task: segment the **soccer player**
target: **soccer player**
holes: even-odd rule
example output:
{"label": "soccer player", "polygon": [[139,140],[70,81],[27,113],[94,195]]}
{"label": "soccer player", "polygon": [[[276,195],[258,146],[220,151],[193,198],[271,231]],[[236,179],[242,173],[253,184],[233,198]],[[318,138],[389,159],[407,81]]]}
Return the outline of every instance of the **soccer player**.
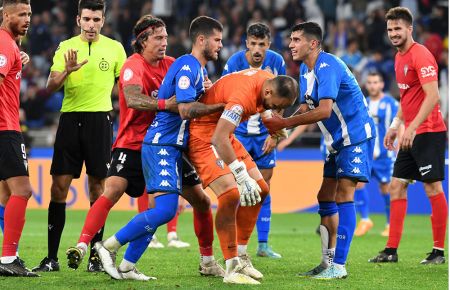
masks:
{"label": "soccer player", "polygon": [[261,203],[269,192],[268,186],[249,154],[240,142],[235,138],[233,133],[239,124],[258,112],[271,109],[279,110],[287,107],[293,103],[298,95],[298,86],[295,80],[287,76],[276,76],[264,70],[250,69],[224,76],[218,80],[208,92],[200,100],[204,104],[225,103],[226,107],[222,114],[218,113],[194,119],[190,124],[189,157],[199,173],[204,187],[210,186],[218,198],[218,205],[215,224],[221,247],[226,263],[226,274],[224,278],[224,283],[259,284],[258,280],[263,278],[263,274],[254,268],[247,253],[247,245],[260,211]]}
{"label": "soccer player", "polygon": [[329,152],[324,164],[324,171],[322,184],[318,193],[319,211],[321,218],[321,223],[319,227],[322,243],[322,263],[310,271],[298,275],[305,276],[311,276],[318,279],[329,279],[344,278],[348,275],[345,266],[356,224],[356,216],[353,198],[357,182],[368,182],[370,178],[374,142],[376,134],[375,127],[372,119],[369,115],[367,103],[355,78],[346,65],[337,57],[322,50],[322,30],[318,24],[313,22],[305,22],[295,25],[292,29],[289,47],[294,61],[302,61],[300,70],[301,106],[298,115],[287,118],[282,118],[276,115],[269,119],[263,120],[269,131],[317,122],[324,136],[325,143]]}
{"label": "soccer player", "polygon": [[411,13],[406,7],[396,7],[389,10],[386,15],[388,37],[397,50],[395,58],[395,67],[396,79],[400,92],[400,107],[384,139],[384,144],[388,150],[393,150],[398,128],[403,121],[405,127],[405,131],[398,141],[399,151],[394,166],[393,176],[390,187],[391,201],[391,209],[389,237],[385,249],[368,262],[398,262],[397,250],[402,234],[404,221],[407,209],[407,192],[408,184],[413,180],[421,181],[431,204],[432,211],[431,220],[434,245],[432,251],[420,264],[445,264],[444,249],[448,211],[447,201],[443,191],[442,182],[444,178],[446,139],[446,127],[439,109],[438,68],[435,58],[426,47],[414,41],[412,37],[413,27],[413,18]]}
{"label": "soccer player", "polygon": [[[126,58],[126,54],[122,45],[118,42],[99,34],[105,20],[105,4],[103,0],[80,0],[78,6],[77,24],[81,30],[81,34],[60,43],[55,53],[46,88],[51,92],[59,90],[64,85],[64,96],[58,130],[56,134],[52,163],[50,172],[52,176],[51,195],[48,212],[48,254],[33,271],[59,271],[58,250],[65,221],[66,200],[72,179],[79,178],[84,161],[88,178],[89,199],[92,205],[103,192],[104,188],[104,183],[111,158],[112,126],[109,113],[112,109],[111,92],[115,82],[119,76],[121,68]],[[87,271],[101,271],[101,265],[91,246],[91,252]],[[103,228],[94,239],[92,244],[102,239]]]}
{"label": "soccer player", "polygon": [[[196,101],[204,92],[204,82],[206,74],[205,66],[208,61],[218,59],[218,53],[222,46],[222,24],[216,20],[206,16],[201,16],[194,19],[190,24],[189,34],[193,44],[191,54],[184,55],[177,59],[169,69],[158,91],[158,103],[163,110],[165,100],[175,95],[178,106],[179,114],[166,111],[161,111],[157,113],[144,138],[142,149],[142,162],[147,191],[155,196],[155,206],[137,215],[125,226],[114,235],[102,242],[96,243],[96,248],[105,270],[110,276],[116,279],[122,279],[121,272],[134,266],[144,252],[157,228],[171,220],[177,211],[179,194],[186,198],[194,207],[194,227],[197,234],[205,244],[200,243],[201,265],[214,266],[214,273],[205,273],[216,276],[224,276],[224,271],[215,260],[212,251],[213,233],[212,214],[209,208],[209,200],[200,183],[197,174],[192,174],[193,179],[199,184],[182,188],[182,176],[194,170],[183,155],[188,135],[188,119],[195,118],[223,110],[223,104],[216,104],[206,105]],[[125,257],[117,270],[115,264],[115,256],[120,247],[130,242]],[[195,208],[200,205],[207,205],[206,209]]]}
{"label": "soccer player", "polygon": [[[246,42],[247,50],[237,52],[230,57],[225,66],[222,75],[251,68],[263,69],[271,72],[275,75],[286,75],[285,63],[281,55],[269,49],[270,45],[270,31],[268,26],[262,23],[256,23],[249,26],[247,30],[247,37]],[[237,138],[243,145],[255,162],[264,179],[269,186],[276,160],[276,153],[274,149],[277,144],[278,140],[277,136],[270,136],[267,131],[262,122],[259,113],[249,118],[249,120],[242,123],[236,128],[235,134]],[[257,221],[258,243],[257,255],[262,257],[281,258],[281,255],[273,251],[268,244],[271,218],[271,199],[270,194],[264,199]]]}
{"label": "soccer player", "polygon": [[32,193],[28,170],[28,164],[24,142],[21,132],[19,121],[19,103],[22,63],[19,47],[16,43],[16,39],[25,35],[30,25],[31,9],[30,0],[4,0],[2,14],[3,18],[0,30],[0,73],[0,142],[1,154],[0,161],[2,165],[0,169],[1,191],[10,197],[6,205],[4,215],[4,235],[2,247],[2,255],[0,259],[0,276],[13,276],[36,277],[40,276],[25,268],[16,255],[18,245],[25,222],[25,214],[28,201]]}
{"label": "soccer player", "polygon": [[[380,73],[375,71],[368,74],[365,86],[369,94],[368,101],[369,111],[375,123],[377,135],[375,142],[372,169],[372,174],[378,182],[380,191],[385,205],[386,223],[384,231],[382,233],[383,236],[388,236],[389,232],[390,200],[389,190],[389,183],[391,178],[395,156],[395,152],[387,150],[383,145],[383,139],[394,117],[397,113],[398,107],[398,102],[391,96],[383,92],[384,84],[383,78]],[[362,215],[355,231],[355,236],[363,236],[373,227],[373,223],[369,217],[369,194],[364,183],[358,183],[355,193],[355,204],[357,211]]]}

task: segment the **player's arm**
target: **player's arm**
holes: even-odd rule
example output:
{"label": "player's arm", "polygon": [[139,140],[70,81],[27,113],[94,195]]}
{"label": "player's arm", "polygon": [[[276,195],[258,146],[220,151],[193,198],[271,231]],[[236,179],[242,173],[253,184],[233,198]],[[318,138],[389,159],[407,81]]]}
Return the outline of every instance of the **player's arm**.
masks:
{"label": "player's arm", "polygon": [[288,138],[285,139],[280,142],[277,147],[277,150],[281,151],[285,149],[287,147],[292,144],[292,142],[296,139],[307,129],[308,125],[301,125],[297,127],[289,134]]}
{"label": "player's arm", "polygon": [[220,112],[224,109],[225,105],[225,104],[221,103],[208,105],[203,103],[197,102],[192,102],[188,103],[179,103],[178,106],[178,110],[180,115],[182,119],[192,119],[218,112]]}
{"label": "player's arm", "polygon": [[78,63],[77,56],[77,51],[73,49],[68,49],[68,51],[64,54],[65,68],[62,72],[56,71],[51,71],[48,79],[46,87],[50,92],[54,92],[58,90],[63,86],[64,82],[69,75],[73,72],[78,70],[89,61],[86,59],[80,63]]}
{"label": "player's arm", "polygon": [[139,85],[130,84],[132,85],[126,85],[123,89],[124,94],[127,105],[127,107],[132,108],[137,110],[148,111],[166,110],[167,111],[177,112],[177,106],[176,101],[174,96],[169,99],[165,100],[159,100],[155,98],[142,93],[142,87]]}

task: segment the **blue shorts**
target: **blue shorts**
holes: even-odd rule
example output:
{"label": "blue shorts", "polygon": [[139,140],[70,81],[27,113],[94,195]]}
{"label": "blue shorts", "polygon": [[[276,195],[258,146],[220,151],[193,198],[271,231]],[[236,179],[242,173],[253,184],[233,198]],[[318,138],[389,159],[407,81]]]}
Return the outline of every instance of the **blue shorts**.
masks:
{"label": "blue shorts", "polygon": [[371,177],[373,154],[375,138],[372,138],[356,145],[345,146],[336,153],[330,153],[324,163],[324,177],[340,179],[345,177],[357,180],[359,182],[369,182]]}
{"label": "blue shorts", "polygon": [[372,174],[375,179],[380,183],[386,183],[390,182],[393,171],[393,167],[394,165],[395,159],[388,157],[382,157],[384,158],[380,158],[373,160],[372,170]]}
{"label": "blue shorts", "polygon": [[181,193],[181,187],[182,165],[183,161],[182,156],[182,149],[174,146],[149,145],[144,143],[142,147],[142,164],[144,176],[148,193],[163,192]]}
{"label": "blue shorts", "polygon": [[268,169],[276,167],[276,149],[272,150],[269,154],[264,154],[262,149],[265,141],[269,135],[268,134],[258,135],[245,135],[235,134],[236,138],[241,142],[244,147],[248,152],[256,164],[259,169]]}

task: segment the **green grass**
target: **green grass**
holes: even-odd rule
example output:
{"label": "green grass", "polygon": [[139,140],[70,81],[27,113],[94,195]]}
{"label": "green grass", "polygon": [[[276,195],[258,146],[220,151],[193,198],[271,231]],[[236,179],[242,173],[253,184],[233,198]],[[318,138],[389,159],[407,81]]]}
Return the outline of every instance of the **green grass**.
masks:
{"label": "green grass", "polygon": [[[320,260],[320,241],[315,231],[319,218],[314,214],[279,214],[273,216],[272,229],[270,243],[274,249],[283,255],[283,259],[277,260],[254,257],[253,264],[266,275],[261,286],[249,287],[222,284],[221,279],[198,276],[197,269],[199,261],[196,244],[196,240],[193,230],[191,213],[184,213],[180,216],[178,231],[180,237],[193,245],[187,249],[149,249],[138,263],[138,268],[145,274],[156,276],[158,280],[149,282],[129,281],[114,281],[104,274],[93,274],[86,272],[86,260],[76,272],[66,266],[65,250],[70,246],[75,245],[86,213],[82,211],[68,211],[65,228],[60,247],[59,256],[62,268],[60,272],[43,273],[41,278],[0,278],[0,289],[142,289],[146,288],[171,289],[179,288],[186,289],[224,288],[287,289],[404,289],[448,289],[448,265],[426,266],[418,264],[431,249],[432,245],[430,220],[428,216],[408,216],[405,223],[405,230],[399,253],[400,262],[396,264],[371,264],[366,261],[384,247],[386,239],[379,235],[383,227],[384,217],[380,215],[372,215],[375,226],[367,236],[354,239],[347,267],[349,276],[346,280],[330,281],[320,281],[296,277],[296,273],[308,270],[316,265]],[[20,254],[29,267],[37,265],[47,252],[47,211],[31,210],[27,212],[27,220],[20,246]],[[109,236],[125,224],[135,213],[114,211],[107,221],[105,237]],[[158,231],[158,238],[165,243],[166,230],[165,226]],[[251,254],[255,255],[256,241],[253,235],[249,248]],[[221,257],[217,237],[214,244],[216,258]]]}

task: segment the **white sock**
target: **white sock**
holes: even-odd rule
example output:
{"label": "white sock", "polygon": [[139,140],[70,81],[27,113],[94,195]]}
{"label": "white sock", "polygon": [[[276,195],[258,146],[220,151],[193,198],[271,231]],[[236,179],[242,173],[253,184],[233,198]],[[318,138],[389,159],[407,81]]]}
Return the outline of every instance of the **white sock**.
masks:
{"label": "white sock", "polygon": [[334,267],[338,269],[345,269],[345,265],[341,265],[336,263],[333,263]]}
{"label": "white sock", "polygon": [[208,263],[215,260],[214,256],[201,256],[200,259],[201,257],[201,262],[204,263]]}
{"label": "white sock", "polygon": [[135,267],[135,263],[130,262],[124,259],[123,259],[119,267],[119,270],[122,272],[127,272],[131,270]]}
{"label": "white sock", "polygon": [[13,262],[17,257],[18,256],[4,256],[0,258],[1,263],[4,264],[9,264]]}
{"label": "white sock", "polygon": [[175,240],[177,239],[177,233],[175,232],[168,232],[167,237],[168,241]]}
{"label": "white sock", "polygon": [[234,257],[225,261],[226,265],[227,272],[229,270],[231,270],[231,268],[236,262],[239,263],[239,259],[238,257]]}
{"label": "white sock", "polygon": [[106,240],[105,240],[103,244],[105,248],[111,251],[116,252],[122,246],[118,241],[114,235],[112,236]]}
{"label": "white sock", "polygon": [[87,249],[88,247],[86,243],[83,242],[79,243],[75,246],[83,252],[83,256],[84,255],[87,253]]}
{"label": "white sock", "polygon": [[247,253],[247,245],[238,245],[238,255],[241,256],[246,255]]}
{"label": "white sock", "polygon": [[328,267],[332,265],[335,253],[335,248],[331,248],[331,249],[322,250],[322,265]]}

